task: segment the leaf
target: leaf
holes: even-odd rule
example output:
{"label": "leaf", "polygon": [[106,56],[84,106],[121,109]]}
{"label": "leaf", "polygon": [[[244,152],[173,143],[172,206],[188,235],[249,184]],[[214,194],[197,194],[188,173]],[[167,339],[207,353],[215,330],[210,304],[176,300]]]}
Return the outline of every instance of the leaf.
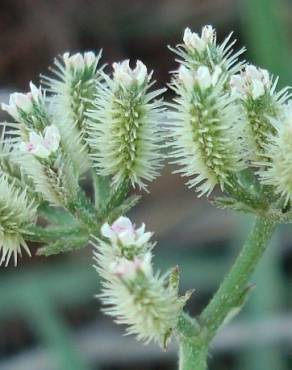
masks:
{"label": "leaf", "polygon": [[233,198],[229,197],[216,197],[211,203],[218,208],[223,209],[229,209],[245,213],[257,213],[257,210],[250,206]]}
{"label": "leaf", "polygon": [[36,254],[41,255],[48,256],[66,252],[80,249],[86,246],[87,242],[88,244],[89,237],[85,236],[78,236],[80,237],[70,238],[62,238],[41,248],[38,249]]}

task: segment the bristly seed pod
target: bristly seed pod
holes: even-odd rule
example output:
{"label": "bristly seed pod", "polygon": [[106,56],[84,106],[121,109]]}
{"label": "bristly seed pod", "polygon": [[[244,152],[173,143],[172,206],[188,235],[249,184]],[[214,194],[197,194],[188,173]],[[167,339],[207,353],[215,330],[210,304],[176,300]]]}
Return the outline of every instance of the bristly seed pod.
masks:
{"label": "bristly seed pod", "polygon": [[230,80],[230,85],[233,95],[238,97],[240,104],[242,104],[244,115],[244,133],[243,137],[247,152],[247,157],[251,162],[253,166],[258,166],[260,162],[267,158],[266,150],[268,142],[276,132],[272,120],[277,119],[281,113],[283,103],[290,97],[285,88],[276,93],[277,77],[274,81],[267,70],[256,67],[252,65],[247,65],[243,71],[239,74],[233,75]]}
{"label": "bristly seed pod", "polygon": [[0,249],[2,256],[0,259],[0,264],[5,263],[6,267],[13,256],[15,266],[17,263],[18,254],[21,255],[22,247],[26,252],[30,257],[30,252],[24,239],[24,235],[27,231],[28,227],[36,222],[36,206],[33,202],[28,200],[26,191],[18,189],[13,183],[10,185],[5,176],[1,175],[0,178]]}
{"label": "bristly seed pod", "polygon": [[151,80],[151,74],[147,73],[146,66],[138,60],[135,69],[130,69],[128,60],[120,63],[113,63],[114,71],[112,79],[104,75],[105,83],[99,85],[99,94],[96,99],[94,109],[89,111],[90,125],[89,123],[88,141],[93,153],[92,159],[98,174],[104,176],[111,176],[113,185],[117,187],[125,182],[129,182],[133,186],[138,185],[139,188],[146,188],[145,181],[152,181],[158,174],[160,166],[159,150],[160,136],[160,124],[163,118],[163,107],[161,101],[153,100],[165,90],[148,91],[153,84]]}
{"label": "bristly seed pod", "polygon": [[170,106],[175,111],[168,113],[171,120],[170,134],[172,150],[171,155],[174,159],[173,163],[177,164],[182,168],[177,171],[191,178],[188,183],[191,187],[196,186],[200,194],[210,194],[217,183],[223,191],[225,184],[229,184],[229,179],[231,175],[243,169],[244,165],[240,139],[241,125],[240,119],[241,115],[235,100],[224,88],[226,76],[218,66],[212,71],[205,65],[193,70],[181,66],[173,79],[171,86],[177,96]]}
{"label": "bristly seed pod", "polygon": [[51,69],[57,78],[42,76],[44,84],[53,95],[51,98],[51,108],[55,118],[54,123],[58,126],[61,133],[66,151],[70,156],[76,171],[81,174],[87,171],[89,167],[89,149],[86,141],[87,131],[87,122],[86,111],[92,107],[92,103],[97,93],[97,81],[100,80],[100,71],[98,68],[101,52],[97,56],[92,52],[86,52],[83,54],[78,53],[71,55],[67,53],[54,61],[55,67]]}
{"label": "bristly seed pod", "polygon": [[127,334],[133,334],[146,343],[152,340],[163,346],[175,327],[180,313],[189,296],[178,297],[177,286],[168,283],[168,274],[161,276],[153,273],[151,259],[151,245],[149,241],[152,233],[145,232],[145,225],[137,229],[127,217],[121,217],[111,225],[105,224],[100,231],[107,241],[98,240],[95,246],[96,250],[94,254],[97,264],[96,268],[102,279],[102,293],[98,295],[106,307],[104,311],[115,318],[117,323],[128,325]]}

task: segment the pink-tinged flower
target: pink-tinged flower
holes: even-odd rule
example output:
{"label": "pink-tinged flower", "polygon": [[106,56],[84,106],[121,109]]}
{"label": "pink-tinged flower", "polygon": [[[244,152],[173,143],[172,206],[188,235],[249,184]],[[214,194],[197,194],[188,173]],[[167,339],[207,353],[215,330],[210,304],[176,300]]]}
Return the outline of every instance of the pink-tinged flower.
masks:
{"label": "pink-tinged flower", "polygon": [[147,254],[140,258],[136,257],[132,260],[129,260],[125,258],[122,258],[116,262],[114,262],[111,266],[111,272],[115,275],[121,278],[131,279],[135,278],[138,272],[142,272],[146,275],[150,274],[152,272],[151,261],[151,257],[150,253],[147,253]]}
{"label": "pink-tinged flower", "polygon": [[44,136],[41,135],[34,132],[30,132],[29,137],[29,142],[22,142],[20,145],[20,150],[31,154],[35,155],[40,158],[47,158],[54,152],[59,148],[60,140],[60,135],[59,131],[57,127],[53,125],[47,127],[44,131]]}
{"label": "pink-tinged flower", "polygon": [[132,245],[141,246],[149,241],[152,235],[152,232],[145,232],[145,224],[142,224],[140,228],[136,229],[129,218],[121,216],[111,225],[107,223],[104,224],[101,229],[101,234],[105,237],[111,240],[112,243],[116,243],[117,241],[121,242],[124,246],[128,246]]}
{"label": "pink-tinged flower", "polygon": [[33,102],[38,100],[41,95],[41,90],[36,87],[31,81],[30,83],[30,87],[31,91],[27,93],[15,93],[11,94],[9,100],[9,104],[2,103],[1,108],[5,111],[9,113],[13,118],[18,119],[19,119],[19,110],[20,110],[28,114],[32,111],[33,107]]}
{"label": "pink-tinged flower", "polygon": [[136,83],[140,87],[145,81],[147,77],[147,68],[141,61],[137,60],[135,69],[131,69],[129,65],[129,60],[125,60],[125,61],[118,63],[113,63],[114,75],[113,73],[114,79],[114,81],[122,85],[127,88],[131,86]]}

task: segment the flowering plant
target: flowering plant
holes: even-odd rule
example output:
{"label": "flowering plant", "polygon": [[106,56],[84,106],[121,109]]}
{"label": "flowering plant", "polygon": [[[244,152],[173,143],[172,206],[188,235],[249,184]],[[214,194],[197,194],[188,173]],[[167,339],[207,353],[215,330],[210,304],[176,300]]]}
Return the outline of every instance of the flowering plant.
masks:
{"label": "flowering plant", "polygon": [[[186,28],[181,45],[170,49],[177,55],[179,65],[172,75],[170,86],[175,95],[171,102],[164,103],[161,97],[165,89],[153,90],[152,72],[139,60],[132,69],[128,60],[113,64],[112,73],[106,73],[106,68],[99,65],[100,55],[92,52],[72,54],[66,53],[55,60],[51,77],[43,76],[40,88],[30,82],[30,93],[12,93],[8,104],[2,104],[2,109],[11,116],[12,122],[2,123],[0,154],[0,263],[7,265],[13,257],[15,266],[22,251],[31,254],[27,242],[32,241],[41,244],[36,253],[45,256],[79,249],[89,244],[93,245],[95,267],[102,280],[102,290],[98,295],[105,307],[105,312],[114,317],[117,323],[127,324],[127,332],[147,343],[153,341],[166,349],[171,338],[175,336],[179,344],[179,369],[184,370],[206,370],[209,345],[218,330],[240,311],[250,291],[248,281],[263,253],[276,225],[292,221],[292,164],[292,106],[289,89],[277,90],[277,78],[273,78],[268,71],[239,61],[242,50],[234,53],[230,34],[222,44],[217,43],[215,30],[210,26],[204,26],[200,35]],[[223,195],[214,197],[212,201],[215,206],[252,214],[256,217],[254,226],[240,254],[216,293],[199,317],[193,318],[184,311],[184,307],[192,292],[179,293],[179,272],[177,266],[163,274],[154,272],[152,262],[155,243],[151,241],[153,234],[145,229],[144,223],[138,228],[125,214],[140,200],[138,195],[128,195],[131,188],[147,189],[147,183],[158,177],[166,151],[177,172],[188,178],[187,184],[198,192],[199,196],[209,196],[217,186]],[[86,195],[80,180],[86,173],[90,179],[94,192],[93,200]]]}

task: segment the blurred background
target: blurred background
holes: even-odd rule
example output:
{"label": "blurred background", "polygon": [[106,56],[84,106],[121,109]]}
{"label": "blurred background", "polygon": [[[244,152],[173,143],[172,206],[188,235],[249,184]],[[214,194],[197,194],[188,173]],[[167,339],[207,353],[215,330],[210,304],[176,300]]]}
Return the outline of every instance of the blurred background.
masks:
{"label": "blurred background", "polygon": [[[45,73],[55,56],[66,51],[103,50],[103,60],[108,63],[126,58],[141,59],[153,70],[158,87],[169,81],[169,71],[175,68],[174,56],[165,46],[179,43],[186,25],[198,31],[203,24],[211,24],[216,26],[220,42],[232,29],[238,41],[236,48],[246,45],[248,50],[244,58],[267,68],[280,77],[280,86],[292,83],[292,2],[288,0],[159,0],[0,0],[0,95],[3,102],[11,91],[27,91],[29,81],[38,82],[39,73]],[[91,251],[89,247],[81,251],[47,259],[38,257],[21,259],[18,268],[0,268],[0,370],[177,370],[176,346],[174,342],[165,353],[154,346],[137,344],[133,338],[121,336],[124,331],[101,313],[98,300],[93,297],[99,290],[98,278],[92,267]],[[150,186],[151,194],[143,194],[143,199],[131,215],[136,223],[145,222],[159,242],[155,250],[157,268],[165,269],[179,263],[182,274],[182,290],[195,287],[195,292],[186,309],[193,314],[198,313],[207,302],[228,269],[247,233],[252,220],[226,211],[215,210],[205,199],[197,199],[193,190],[188,190],[179,177],[171,174],[171,168],[166,167],[158,180]],[[214,341],[209,361],[211,370],[287,370],[292,368],[292,231],[291,226],[284,226],[273,238],[270,248],[252,281],[256,287],[246,308]]]}

